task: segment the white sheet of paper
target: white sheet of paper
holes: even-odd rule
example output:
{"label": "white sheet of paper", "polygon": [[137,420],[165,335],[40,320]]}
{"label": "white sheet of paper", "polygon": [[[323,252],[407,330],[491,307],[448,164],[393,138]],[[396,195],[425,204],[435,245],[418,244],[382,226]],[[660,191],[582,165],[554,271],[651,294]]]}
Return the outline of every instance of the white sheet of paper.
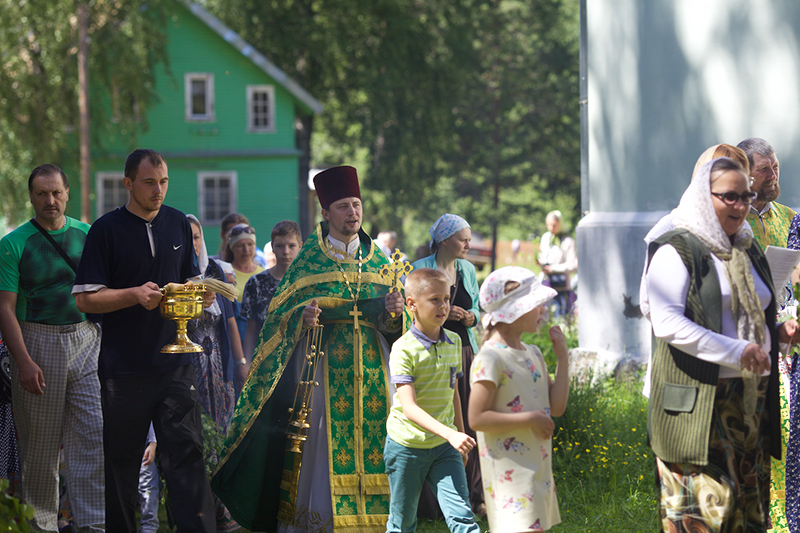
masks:
{"label": "white sheet of paper", "polygon": [[768,245],[765,251],[765,255],[769,263],[772,274],[775,289],[779,290],[788,284],[792,273],[800,261],[800,250],[794,250]]}

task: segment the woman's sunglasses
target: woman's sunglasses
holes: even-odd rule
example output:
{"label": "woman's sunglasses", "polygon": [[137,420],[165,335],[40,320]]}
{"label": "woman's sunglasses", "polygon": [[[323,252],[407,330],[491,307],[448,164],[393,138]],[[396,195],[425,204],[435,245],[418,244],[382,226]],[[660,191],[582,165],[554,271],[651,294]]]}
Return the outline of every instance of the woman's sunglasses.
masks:
{"label": "woman's sunglasses", "polygon": [[229,234],[229,238],[234,237],[242,233],[255,234],[255,230],[251,227],[247,225],[240,224],[235,226],[230,230]]}

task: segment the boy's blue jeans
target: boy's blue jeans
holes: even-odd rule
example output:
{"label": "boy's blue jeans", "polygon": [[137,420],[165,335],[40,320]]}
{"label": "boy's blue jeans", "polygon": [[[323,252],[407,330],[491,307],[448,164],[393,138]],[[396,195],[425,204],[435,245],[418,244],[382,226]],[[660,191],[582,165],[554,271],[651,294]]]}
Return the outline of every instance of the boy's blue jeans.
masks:
{"label": "boy's blue jeans", "polygon": [[389,518],[387,524],[387,533],[410,533],[415,531],[417,523],[417,508],[424,480],[426,481],[436,496],[451,533],[479,533],[480,529],[476,523],[468,502],[468,491],[465,470],[461,454],[447,442],[432,449],[421,449],[409,448],[399,444],[387,437],[384,450],[384,459],[391,493]]}

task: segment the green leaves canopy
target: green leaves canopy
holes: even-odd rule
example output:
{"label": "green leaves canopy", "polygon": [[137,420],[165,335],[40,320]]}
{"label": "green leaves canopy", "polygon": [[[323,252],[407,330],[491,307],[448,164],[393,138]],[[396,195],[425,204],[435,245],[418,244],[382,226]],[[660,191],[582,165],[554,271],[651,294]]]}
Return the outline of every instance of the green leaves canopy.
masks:
{"label": "green leaves canopy", "polygon": [[[543,231],[545,212],[558,206],[569,219],[576,213],[579,190],[578,4],[564,0],[517,1],[499,0],[205,0],[206,6],[325,104],[324,114],[315,121],[312,158],[315,167],[346,163],[358,166],[367,195],[366,230],[395,229],[406,235],[405,246],[422,243],[426,228],[444,211],[463,214],[477,230],[487,233],[494,223],[502,221],[501,236],[525,238],[531,230]],[[499,187],[499,206],[495,210],[492,197],[495,180]]]}
{"label": "green leaves canopy", "polygon": [[[77,76],[78,24],[76,0],[0,0],[0,176],[5,194],[0,195],[0,210],[12,223],[23,219],[27,211],[27,177],[33,167],[45,163],[77,166],[78,148],[73,132],[78,128],[78,85]],[[173,0],[94,0],[89,3],[89,63],[91,88],[90,105],[93,144],[96,148],[109,127],[132,137],[138,128],[147,128],[140,120],[154,99],[152,66],[157,61],[165,61],[165,26]],[[77,182],[78,175],[69,177]]]}

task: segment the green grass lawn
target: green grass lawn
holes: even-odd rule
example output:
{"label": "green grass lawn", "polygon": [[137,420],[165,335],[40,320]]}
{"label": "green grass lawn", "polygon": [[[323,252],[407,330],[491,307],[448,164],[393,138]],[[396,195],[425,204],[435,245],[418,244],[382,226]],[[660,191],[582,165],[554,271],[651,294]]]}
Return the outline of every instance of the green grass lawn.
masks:
{"label": "green grass lawn", "polygon": [[[555,419],[557,429],[553,439],[554,471],[562,522],[551,531],[562,533],[584,533],[599,532],[630,533],[653,532],[659,530],[654,481],[652,453],[646,443],[646,400],[641,394],[641,382],[633,376],[628,382],[617,383],[612,379],[592,385],[581,385],[573,380],[567,410],[564,416]],[[423,520],[419,520],[418,529],[419,533],[446,533],[448,529],[444,521]],[[161,531],[170,531],[166,526],[166,517],[163,513]],[[481,531],[487,531],[489,527],[487,521],[481,521]]]}
{"label": "green grass lawn", "polygon": [[[641,380],[635,375],[626,380],[619,383],[612,378],[591,384],[572,381],[568,406],[565,415],[555,419],[556,427],[553,445],[553,465],[562,522],[552,530],[561,533],[586,533],[599,532],[632,533],[659,531],[652,454],[646,443],[646,420],[647,402],[641,393]],[[544,325],[538,334],[525,336],[524,341],[538,345],[543,350],[550,372],[555,372],[555,356],[546,334],[550,325]],[[448,529],[444,521],[419,520],[418,531],[422,533],[446,533]],[[577,347],[577,327],[573,324],[564,326],[569,347]],[[166,516],[162,514],[162,531],[167,532]],[[487,521],[481,521],[481,530],[486,532],[489,528]]]}
{"label": "green grass lawn", "polygon": [[646,400],[641,394],[641,384],[637,378],[623,383],[617,383],[612,380],[593,385],[579,385],[573,381],[568,408],[564,416],[556,419],[557,430],[554,436],[554,474],[556,478],[562,522],[556,530],[567,532],[613,531],[618,532],[650,532],[658,530],[657,512],[652,453],[646,443]]}
{"label": "green grass lawn", "polygon": [[[568,408],[564,416],[555,419],[557,428],[554,438],[554,471],[562,522],[551,530],[561,533],[582,533],[601,532],[630,533],[653,532],[659,530],[653,470],[653,457],[646,443],[646,400],[640,393],[641,387],[638,378],[625,383],[617,383],[612,380],[593,385],[580,385],[573,381]],[[449,530],[443,521],[420,521],[418,531],[425,533],[445,533]],[[481,522],[481,530],[486,532],[489,523]]]}

